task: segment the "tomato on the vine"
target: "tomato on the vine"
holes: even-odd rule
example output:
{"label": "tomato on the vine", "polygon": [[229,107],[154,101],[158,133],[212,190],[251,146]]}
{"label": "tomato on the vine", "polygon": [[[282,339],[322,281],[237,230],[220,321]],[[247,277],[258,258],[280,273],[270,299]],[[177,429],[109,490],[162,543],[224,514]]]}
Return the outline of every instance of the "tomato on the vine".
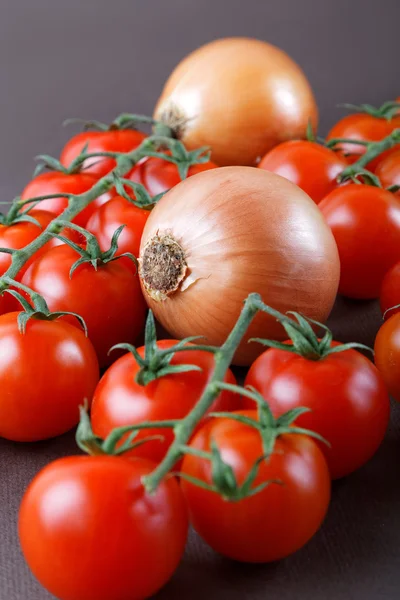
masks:
{"label": "tomato on the vine", "polygon": [[[146,383],[138,383],[135,379],[140,369],[133,355],[129,353],[118,359],[106,372],[101,379],[94,394],[92,410],[92,426],[95,433],[104,438],[116,427],[136,424],[146,421],[181,419],[195,406],[211,377],[214,367],[214,356],[208,352],[201,350],[182,350],[174,353],[169,364],[173,367],[180,365],[193,365],[200,370],[162,375]],[[132,454],[145,457],[157,461],[161,460],[174,438],[173,429],[151,429],[139,433],[135,441],[151,435],[157,435],[162,437],[146,443],[133,450]],[[239,395],[224,390],[214,402],[210,410],[234,410],[242,406]],[[178,342],[173,340],[162,340],[157,342],[157,349],[163,351],[171,348]],[[228,383],[235,383],[235,377],[229,369],[224,380]],[[145,347],[141,347],[137,350],[141,358],[145,357]]]}
{"label": "tomato on the vine", "polygon": [[90,401],[99,378],[99,368],[94,348],[81,329],[61,320],[43,320],[32,317],[27,323],[25,332],[21,333],[18,326],[18,312],[12,312],[0,316],[0,436],[15,441],[36,441],[54,437],[68,431],[79,422],[79,407],[86,399]]}
{"label": "tomato on the vine", "polygon": [[[249,370],[244,383],[257,389],[268,403],[274,416],[278,417],[286,411],[300,407],[305,407],[311,409],[296,420],[296,425],[315,431],[330,443],[330,447],[320,442],[320,447],[325,455],[333,479],[345,476],[359,468],[373,456],[383,440],[388,424],[390,408],[389,399],[383,380],[373,363],[355,349],[351,349],[330,353],[319,358],[308,358],[293,352],[288,345],[288,350],[270,348],[258,357]],[[255,408],[254,401],[244,397],[245,408]],[[339,346],[338,342],[332,342],[331,347]]]}
{"label": "tomato on the vine", "polygon": [[[21,195],[22,201],[41,196],[60,193],[75,194],[80,194],[86,192],[93,187],[98,180],[96,176],[85,171],[79,173],[69,174],[58,171],[48,171],[37,176],[28,183]],[[68,198],[61,196],[50,199],[40,201],[40,209],[52,212],[56,215],[60,215],[68,206]],[[92,202],[72,220],[79,225],[85,226],[89,218],[96,209],[96,203]]]}
{"label": "tomato on the vine", "polygon": [[[330,480],[329,471],[323,454],[316,443],[306,435],[286,433],[277,437],[271,455],[260,462],[252,487],[253,489],[270,481],[269,485],[254,495],[234,501],[228,501],[213,491],[202,488],[186,480],[185,476],[193,477],[207,485],[213,485],[213,469],[209,460],[187,453],[183,459],[181,484],[187,503],[191,522],[201,537],[216,551],[232,559],[247,562],[267,562],[281,559],[300,549],[318,530],[326,514],[330,498]],[[204,425],[195,435],[190,444],[192,449],[208,452],[216,445],[224,462],[230,466],[238,484],[242,485],[248,477],[254,465],[265,453],[260,432],[251,426],[230,418],[215,418]],[[249,410],[236,413],[245,417],[258,420],[257,411]]]}
{"label": "tomato on the vine", "polygon": [[[144,227],[148,218],[150,211],[136,206],[120,196],[115,196],[96,210],[92,215],[87,223],[86,227],[98,240],[101,249],[105,250],[109,248],[112,237],[115,231],[120,225],[124,224],[125,226],[118,240],[118,250],[116,254],[118,255],[128,252],[132,253],[135,257],[139,256],[140,243]],[[132,270],[136,271],[135,263],[128,259],[123,258],[121,259]]]}
{"label": "tomato on the vine", "polygon": [[44,587],[61,600],[142,600],[155,594],[172,576],[182,556],[187,538],[188,521],[184,498],[175,478],[166,478],[152,495],[147,494],[141,482],[142,477],[148,474],[157,466],[149,461],[111,456],[75,456],[60,459],[49,464],[37,475],[28,488],[22,501],[19,517],[19,533],[22,551],[33,573]]}
{"label": "tomato on the vine", "polygon": [[266,154],[259,163],[258,167],[275,173],[282,176],[296,184],[304,191],[318,204],[327,194],[338,186],[337,177],[348,165],[345,159],[330,149],[312,141],[295,140],[281,143]]}
{"label": "tomato on the vine", "polygon": [[[143,330],[144,326],[146,308],[138,277],[124,265],[120,263],[120,259],[98,264],[95,268],[90,261],[80,264],[70,277],[71,267],[79,260],[79,256],[75,250],[66,245],[61,245],[50,250],[35,260],[22,279],[23,283],[44,297],[51,311],[68,311],[76,313],[83,317],[88,329],[88,336],[95,348],[101,367],[107,366],[119,355],[115,354],[107,355],[110,348],[119,342],[134,342]],[[69,320],[73,317],[62,317]]]}
{"label": "tomato on the vine", "polygon": [[[87,153],[106,152],[119,152],[126,153],[138,147],[146,137],[145,133],[132,129],[126,129],[110,128],[109,130],[103,131],[85,131],[77,134],[68,141],[61,152],[60,160],[61,164],[67,167],[76,159],[87,145]],[[113,158],[103,157],[93,157],[85,161],[84,166],[85,172],[100,177],[104,176],[115,167],[116,162]]]}
{"label": "tomato on the vine", "polygon": [[391,396],[400,402],[400,313],[397,312],[389,317],[379,330],[376,338],[374,347],[375,353],[375,363],[382,376]]}
{"label": "tomato on the vine", "polygon": [[352,298],[370,299],[379,297],[381,285],[386,272],[400,259],[400,200],[391,193],[381,188],[362,184],[352,184],[335,189],[318,205],[335,238],[338,248],[341,266],[339,293]]}
{"label": "tomato on the vine", "polygon": [[[384,188],[388,188],[392,186],[400,186],[400,145],[397,146],[380,161],[377,166],[375,172]],[[400,195],[400,190],[396,193]]]}

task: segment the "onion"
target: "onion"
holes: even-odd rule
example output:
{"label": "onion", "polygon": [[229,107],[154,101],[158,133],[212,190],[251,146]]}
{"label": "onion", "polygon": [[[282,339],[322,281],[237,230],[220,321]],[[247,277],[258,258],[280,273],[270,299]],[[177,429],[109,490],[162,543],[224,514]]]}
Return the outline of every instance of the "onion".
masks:
{"label": "onion", "polygon": [[257,160],[273,147],[283,141],[305,137],[308,121],[316,128],[318,119],[316,103],[308,81],[299,66],[283,51],[265,42],[244,38],[228,38],[211,42],[188,55],[174,70],[167,81],[155,110],[154,117],[168,124],[190,150],[208,144],[212,150],[212,160],[221,165],[255,165]]}
{"label": "onion", "polygon": [[[203,343],[222,344],[232,328],[249,293],[258,291],[266,303],[281,311],[294,310],[322,322],[327,318],[334,302],[339,280],[339,261],[336,243],[317,206],[300,188],[280,176],[260,169],[245,167],[223,167],[198,174],[182,182],[168,192],[154,208],[147,221],[141,242],[139,272],[145,298],[162,326],[176,339],[198,334],[206,337]],[[273,319],[264,314],[256,316],[235,357],[235,364],[248,365],[263,349],[258,343],[246,344],[250,337],[285,339],[283,328]]]}

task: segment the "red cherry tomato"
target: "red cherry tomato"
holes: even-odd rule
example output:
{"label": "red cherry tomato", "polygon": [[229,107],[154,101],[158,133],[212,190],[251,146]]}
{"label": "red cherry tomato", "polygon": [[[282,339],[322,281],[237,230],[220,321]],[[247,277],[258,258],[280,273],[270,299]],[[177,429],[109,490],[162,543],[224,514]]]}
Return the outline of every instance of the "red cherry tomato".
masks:
{"label": "red cherry tomato", "polygon": [[[375,172],[381,182],[383,187],[386,188],[396,185],[400,186],[400,145],[395,147],[394,152],[393,150],[384,158],[378,163],[377,167]],[[398,191],[396,195],[400,195],[400,191]]]}
{"label": "red cherry tomato", "polygon": [[380,295],[380,307],[385,320],[389,319],[391,316],[400,311],[400,308],[390,310],[394,307],[400,305],[400,262],[394,265],[386,274],[383,280]]}
{"label": "red cherry tomato", "polygon": [[[127,178],[140,183],[145,186],[150,195],[153,196],[166,191],[178,184],[181,180],[178,169],[176,165],[161,158],[151,157],[136,165],[132,171],[127,176]],[[191,166],[188,172],[188,177],[192,176],[198,173],[212,169],[217,168],[217,165],[211,161]]]}
{"label": "red cherry tomato", "polygon": [[0,316],[0,436],[13,441],[38,441],[62,434],[74,427],[79,421],[79,407],[86,399],[90,401],[99,378],[99,370],[96,355],[92,345],[82,330],[61,320],[46,321],[32,318],[28,321],[24,335],[19,332],[17,321],[18,312],[12,312]]}
{"label": "red cherry tomato", "polygon": [[[310,360],[292,352],[271,348],[259,356],[250,368],[244,383],[257,389],[267,401],[275,417],[295,408],[306,407],[312,410],[300,416],[296,421],[296,425],[317,432],[331,444],[330,448],[321,442],[320,447],[326,458],[333,479],[340,478],[358,469],[374,455],[383,440],[388,424],[390,408],[389,399],[383,381],[374,365],[364,356],[353,349],[331,354],[319,360]],[[254,402],[245,397],[243,401],[246,408],[255,408]]]}
{"label": "red cherry tomato", "polygon": [[[140,131],[129,129],[120,130],[116,129],[111,129],[107,131],[87,131],[79,133],[69,140],[61,152],[60,161],[63,166],[69,167],[72,162],[82,151],[87,144],[87,153],[106,152],[121,152],[126,153],[138,147],[147,136]],[[93,158],[86,160],[84,164],[85,172],[101,177],[105,175],[115,167],[116,163],[114,159],[108,158],[93,157]]]}
{"label": "red cherry tomato", "polygon": [[33,573],[44,587],[61,600],[140,600],[153,596],[172,576],[183,554],[188,530],[188,520],[183,496],[176,480],[172,478],[165,479],[153,495],[146,494],[140,479],[155,469],[155,464],[141,459],[128,459],[111,456],[77,456],[59,459],[45,467],[31,483],[22,501],[19,518],[19,536],[25,558]]}
{"label": "red cherry tomato", "polygon": [[[191,522],[201,537],[216,551],[232,559],[247,562],[270,562],[286,557],[301,548],[316,533],[324,518],[330,501],[330,479],[328,467],[321,451],[313,440],[306,435],[284,434],[277,439],[272,456],[261,462],[253,487],[271,480],[279,480],[282,484],[272,483],[256,495],[234,502],[226,501],[218,494],[194,485],[182,478],[181,484],[188,506]],[[209,452],[212,440],[217,446],[224,462],[231,466],[239,486],[244,482],[254,464],[264,453],[260,434],[255,428],[227,418],[219,418],[210,421],[201,428],[190,443],[190,447]],[[182,473],[201,480],[208,485],[212,484],[210,461],[187,454],[183,460]],[[257,419],[257,411],[240,411],[243,415]]]}
{"label": "red cherry tomato", "polygon": [[[214,366],[214,357],[206,351],[182,351],[174,354],[170,364],[191,364],[199,366],[203,370],[172,374],[161,377],[143,386],[134,381],[139,368],[134,358],[130,353],[118,359],[103,376],[96,389],[92,411],[92,426],[95,433],[105,438],[114,428],[125,425],[135,424],[145,421],[181,419],[190,411],[199,399],[212,374]],[[140,432],[135,441],[150,435],[163,435],[163,440],[156,440],[143,444],[131,452],[135,455],[149,458],[158,462],[162,459],[174,438],[172,429],[154,429]],[[240,407],[241,401],[237,394],[223,391],[215,402],[210,410],[232,411]],[[163,349],[169,348],[177,342],[173,340],[157,341],[158,348]],[[229,369],[225,381],[229,383],[235,383],[235,377]],[[139,355],[144,356],[144,347],[138,349]]]}
{"label": "red cherry tomato", "polygon": [[317,143],[301,140],[284,142],[274,148],[263,157],[258,167],[275,173],[282,176],[296,184],[302,189],[318,204],[327,194],[338,186],[337,177],[348,165],[345,159],[330,149]]}
{"label": "red cherry tomato", "polygon": [[381,285],[386,272],[400,259],[400,202],[393,194],[380,188],[361,184],[352,184],[335,189],[318,205],[325,219],[331,228],[338,247],[341,265],[341,274],[339,288],[339,293],[352,298],[366,299],[379,297]]}
{"label": "red cherry tomato", "polygon": [[[400,118],[396,117],[390,120],[383,118],[379,118],[363,113],[355,113],[347,116],[340,120],[330,131],[326,140],[337,138],[344,138],[356,140],[376,142],[381,140],[389,135],[392,131],[400,126]],[[345,157],[349,163],[353,163],[359,159],[366,151],[366,146],[350,143],[339,144],[337,148],[341,152],[349,155]],[[386,152],[369,163],[366,168],[373,171],[386,154]]]}
{"label": "red cherry tomato", "polygon": [[[139,256],[140,243],[144,227],[151,211],[139,208],[132,204],[121,196],[116,196],[103,205],[93,213],[87,224],[87,229],[97,237],[100,247],[103,251],[107,250],[110,246],[112,236],[117,228],[124,223],[125,226],[118,240],[118,247],[117,256],[126,252],[132,253],[135,257]],[[123,258],[122,261],[132,270],[136,273],[136,267],[132,260]]]}
{"label": "red cherry tomato", "polygon": [[[34,178],[24,189],[21,196],[22,200],[26,200],[32,198],[47,195],[61,193],[81,194],[91,189],[98,179],[97,177],[90,173],[84,172],[69,175],[61,172],[54,171],[50,171],[41,174]],[[68,198],[62,197],[56,197],[56,198],[44,200],[40,202],[40,209],[50,211],[59,216],[68,206]],[[89,218],[96,208],[95,204],[91,203],[78,215],[73,220],[77,225],[85,226]]]}
{"label": "red cherry tomato", "polygon": [[[29,213],[30,216],[37,220],[40,226],[30,222],[20,222],[10,225],[4,225],[0,224],[0,247],[14,249],[21,249],[37,238],[48,225],[55,217],[53,213],[46,211],[33,209]],[[51,247],[52,242],[48,242],[44,247],[37,251],[37,253],[27,261],[18,274],[17,279],[20,280],[23,274],[36,257],[42,254]],[[11,255],[0,251],[0,276],[6,272],[11,263]]]}
{"label": "red cherry tomato", "polygon": [[[138,277],[117,261],[112,261],[94,268],[89,262],[78,267],[70,279],[70,269],[79,258],[77,252],[68,246],[64,245],[52,249],[35,261],[23,277],[23,283],[43,296],[52,312],[63,311],[75,312],[84,318],[88,331],[88,335],[97,353],[101,367],[111,364],[117,356],[108,354],[109,349],[114,345],[121,342],[134,342],[144,328],[146,307],[141,291]],[[69,320],[73,317],[63,317]]]}
{"label": "red cherry tomato", "polygon": [[383,324],[378,333],[375,342],[375,363],[383,378],[391,396],[400,402],[400,313],[397,312],[388,318],[388,320]]}

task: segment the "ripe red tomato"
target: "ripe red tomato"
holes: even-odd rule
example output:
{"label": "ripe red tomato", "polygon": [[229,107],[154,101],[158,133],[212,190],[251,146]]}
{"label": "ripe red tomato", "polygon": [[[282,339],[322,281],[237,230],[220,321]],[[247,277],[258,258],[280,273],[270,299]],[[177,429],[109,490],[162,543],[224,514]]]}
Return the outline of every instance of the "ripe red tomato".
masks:
{"label": "ripe red tomato", "polygon": [[[184,364],[198,365],[202,370],[172,374],[161,377],[143,386],[134,381],[139,368],[134,358],[130,353],[118,359],[107,371],[100,380],[95,392],[91,414],[93,431],[101,437],[105,437],[116,427],[148,421],[174,419],[181,419],[190,411],[199,399],[212,374],[214,366],[214,356],[207,351],[181,351],[174,354],[171,361],[171,365]],[[153,429],[138,433],[135,441],[151,435],[162,435],[163,439],[148,442],[133,450],[132,454],[158,461],[162,459],[174,438],[172,429]],[[224,390],[215,402],[210,410],[231,411],[241,407],[241,398],[236,394]],[[158,348],[163,349],[169,348],[178,342],[172,340],[157,341]],[[235,383],[235,377],[229,369],[225,381],[229,383]],[[144,356],[144,346],[138,349],[139,355]]]}
{"label": "ripe red tomato", "polygon": [[378,332],[375,342],[375,363],[382,376],[391,396],[400,402],[400,313],[398,312],[388,317],[388,320],[383,324]]}
{"label": "ripe red tomato", "polygon": [[339,293],[352,298],[366,299],[379,297],[381,285],[386,272],[400,259],[400,202],[393,194],[380,188],[361,184],[352,184],[335,189],[320,203],[319,207],[335,238],[338,248],[341,266]]}
{"label": "ripe red tomato", "polygon": [[[359,468],[373,456],[383,440],[388,424],[390,408],[389,399],[383,381],[374,365],[364,356],[353,349],[331,354],[319,360],[310,360],[292,352],[270,348],[259,356],[250,368],[244,384],[255,387],[268,402],[274,416],[278,417],[289,410],[300,407],[310,408],[311,412],[304,413],[296,421],[296,425],[317,432],[330,443],[331,447],[319,444],[326,458],[332,478],[336,479],[349,474]],[[248,398],[244,398],[244,407],[255,409],[255,403]]]}
{"label": "ripe red tomato", "polygon": [[[31,198],[58,193],[63,193],[80,194],[89,190],[97,182],[98,178],[92,174],[85,172],[70,175],[60,172],[52,171],[42,173],[36,177],[26,186],[21,195],[22,200],[26,200]],[[50,211],[59,216],[68,206],[68,199],[64,197],[55,198],[44,200],[40,202],[40,209]],[[95,204],[91,203],[78,215],[73,220],[77,225],[85,226],[89,218],[96,208]]]}
{"label": "ripe red tomato", "polygon": [[[23,283],[43,296],[52,312],[65,311],[75,312],[84,318],[88,331],[88,335],[96,351],[101,368],[111,363],[119,355],[107,354],[112,345],[122,342],[134,342],[144,328],[146,307],[141,291],[138,277],[117,260],[100,265],[95,269],[91,263],[85,263],[78,267],[70,279],[70,269],[79,258],[77,252],[65,244],[50,250],[35,261],[23,277]],[[75,324],[76,320],[71,317],[62,317]]]}
{"label": "ripe red tomato", "polygon": [[[364,113],[358,113],[349,115],[338,121],[330,131],[327,137],[328,141],[335,138],[344,138],[365,141],[370,141],[374,142],[379,141],[388,136],[392,131],[400,126],[400,118],[396,117],[389,120],[385,118],[380,118]],[[336,147],[343,153],[350,155],[345,158],[349,163],[353,163],[359,159],[366,151],[366,146],[350,143],[344,143]],[[373,171],[386,154],[385,153],[369,163],[366,168]]]}
{"label": "ripe red tomato", "polygon": [[[93,213],[87,224],[87,229],[97,237],[100,247],[103,251],[107,250],[110,246],[112,236],[117,228],[124,223],[125,226],[118,239],[118,247],[117,256],[126,252],[132,253],[135,257],[139,256],[140,243],[144,227],[148,218],[150,211],[137,207],[122,197],[116,196],[104,204]],[[136,273],[136,267],[132,260],[123,258],[122,261],[132,270]]]}
{"label": "ripe red tomato", "polygon": [[[69,140],[61,152],[60,161],[63,166],[69,167],[72,162],[82,151],[87,144],[87,153],[104,152],[128,152],[139,146],[146,137],[146,135],[140,131],[129,129],[111,129],[107,131],[88,131],[82,132],[76,135]],[[105,175],[115,167],[116,163],[114,159],[110,158],[101,158],[94,157],[84,162],[85,172],[101,177]]]}
{"label": "ripe red tomato", "polygon": [[[400,186],[400,145],[397,146],[379,162],[376,168],[375,172],[381,182],[383,187],[386,188],[396,185]],[[396,193],[400,196],[400,190]]]}
{"label": "ripe red tomato", "polygon": [[[151,157],[138,163],[126,177],[131,180],[143,184],[151,196],[153,196],[166,191],[178,184],[181,180],[178,169],[176,165],[161,158]],[[217,168],[217,165],[211,161],[194,165],[190,167],[187,176],[189,177],[198,173],[212,169]]]}
{"label": "ripe red tomato", "polygon": [[184,499],[178,484],[174,478],[165,479],[153,495],[146,494],[140,479],[154,470],[155,465],[149,461],[110,456],[74,456],[60,459],[47,465],[31,483],[22,501],[19,518],[19,533],[21,545],[26,561],[39,582],[60,600],[140,600],[154,595],[172,576],[182,556],[187,538],[188,522]]}
{"label": "ripe red tomato", "polygon": [[86,399],[90,401],[99,378],[99,368],[95,352],[91,343],[80,329],[60,320],[49,321],[32,318],[28,321],[24,335],[19,332],[17,321],[18,312],[12,312],[0,316],[0,436],[13,441],[37,441],[57,436],[69,430],[79,422],[79,407]]}
{"label": "ripe red tomato", "polygon": [[[201,537],[216,551],[232,559],[247,562],[270,562],[286,557],[302,547],[319,528],[326,514],[330,498],[330,479],[328,467],[321,451],[313,440],[306,435],[284,434],[277,439],[272,456],[261,462],[253,487],[271,480],[279,480],[282,484],[272,483],[262,491],[250,497],[234,502],[225,501],[219,494],[198,487],[182,478],[181,484],[188,506],[191,522]],[[260,434],[255,428],[227,418],[209,420],[197,433],[189,445],[194,448],[210,452],[212,440],[217,446],[224,462],[231,466],[239,486],[244,482],[254,464],[264,453]],[[208,485],[212,484],[212,478],[210,461],[191,455],[185,455],[182,466],[182,473],[201,480]],[[240,411],[244,415],[257,419],[257,411]]]}
{"label": "ripe red tomato", "polygon": [[314,142],[297,140],[285,142],[280,144],[274,148],[263,157],[258,167],[275,173],[282,176],[296,184],[302,189],[318,204],[327,194],[338,186],[337,177],[348,165],[345,159],[330,149]]}
{"label": "ripe red tomato", "polygon": [[393,315],[400,311],[400,308],[389,310],[398,305],[400,305],[400,262],[394,265],[386,274],[382,283],[380,297],[380,307],[385,320],[389,319]]}
{"label": "ripe red tomato", "polygon": [[[21,249],[37,238],[48,225],[55,217],[53,213],[46,211],[33,209],[28,214],[37,220],[40,226],[30,222],[17,222],[11,225],[4,225],[0,224],[0,247],[15,249]],[[35,253],[35,256],[30,258],[18,274],[17,279],[20,280],[23,274],[29,266],[34,261],[37,256],[41,255],[51,247],[51,241]],[[12,258],[10,254],[0,252],[0,276],[4,274],[10,266]]]}

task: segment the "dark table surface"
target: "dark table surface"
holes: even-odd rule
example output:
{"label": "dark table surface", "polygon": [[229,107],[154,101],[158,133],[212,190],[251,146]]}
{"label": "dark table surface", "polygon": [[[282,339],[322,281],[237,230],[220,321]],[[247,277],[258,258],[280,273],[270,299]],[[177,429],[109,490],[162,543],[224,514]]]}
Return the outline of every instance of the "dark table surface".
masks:
{"label": "dark table surface", "polygon": [[[0,4],[0,183],[1,201],[12,200],[32,174],[34,155],[45,152],[56,156],[69,134],[59,126],[66,117],[77,116],[108,121],[122,111],[150,113],[168,72],[188,51],[214,38],[232,35],[258,36],[283,48],[302,65],[314,88],[321,111],[321,133],[325,133],[341,113],[334,106],[341,102],[379,104],[400,94],[398,51],[399,0],[382,0],[374,5],[358,0],[228,0],[71,0],[2,0]],[[278,564],[259,566],[239,565],[217,556],[192,533],[184,560],[170,584],[157,596],[161,599],[190,598],[295,600],[302,598],[333,600],[399,599],[400,577],[400,485],[398,463],[400,456],[400,408],[393,405],[392,420],[386,439],[373,461],[353,475],[334,484],[332,504],[322,529],[302,551]],[[41,467],[57,457],[76,452],[72,433],[48,442],[23,446],[0,440],[0,600],[45,600],[52,598],[35,582],[21,556],[16,533],[17,508],[26,485]],[[330,320],[336,339],[358,341],[372,345],[381,317],[376,303],[357,303],[339,299]]]}

